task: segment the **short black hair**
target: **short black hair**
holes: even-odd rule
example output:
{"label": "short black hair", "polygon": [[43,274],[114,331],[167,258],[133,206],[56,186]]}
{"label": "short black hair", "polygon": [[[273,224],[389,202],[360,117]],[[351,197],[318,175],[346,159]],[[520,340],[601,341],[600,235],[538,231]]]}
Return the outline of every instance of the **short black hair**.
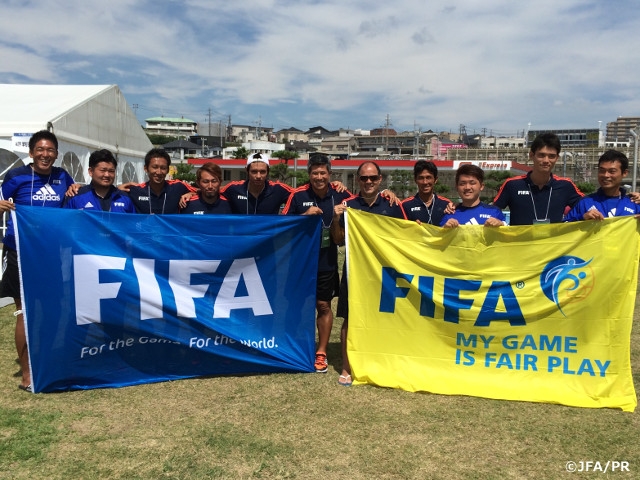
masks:
{"label": "short black hair", "polygon": [[166,160],[168,166],[171,165],[171,159],[167,151],[161,148],[153,148],[146,154],[144,162],[144,167],[148,167],[152,158],[162,158]]}
{"label": "short black hair", "polygon": [[323,153],[315,152],[310,154],[309,159],[307,165],[307,170],[310,175],[312,168],[319,166],[326,166],[329,173],[331,172],[331,163],[328,155]]}
{"label": "short black hair", "polygon": [[530,148],[531,152],[535,154],[539,150],[544,147],[555,149],[559,155],[561,148],[561,144],[559,139],[557,135],[551,132],[546,132],[538,135],[533,141]]}
{"label": "short black hair", "polygon": [[621,166],[621,170],[623,173],[628,170],[629,165],[629,161],[627,157],[622,152],[611,149],[604,152],[601,156],[598,161],[598,166],[605,162],[612,162],[616,161],[620,162]]}
{"label": "short black hair", "polygon": [[117,160],[109,150],[105,149],[103,149],[92,152],[89,158],[89,165],[88,163],[89,168],[94,168],[99,163],[103,162],[110,163],[117,167]]}
{"label": "short black hair", "polygon": [[437,179],[438,177],[438,170],[436,165],[432,161],[418,160],[414,166],[414,180],[417,179],[418,175],[426,170],[430,173]]}
{"label": "short black hair", "polygon": [[54,133],[47,130],[41,130],[32,135],[29,141],[29,151],[33,153],[35,146],[39,141],[43,140],[47,140],[53,143],[57,151],[58,149],[58,141],[56,136]]}

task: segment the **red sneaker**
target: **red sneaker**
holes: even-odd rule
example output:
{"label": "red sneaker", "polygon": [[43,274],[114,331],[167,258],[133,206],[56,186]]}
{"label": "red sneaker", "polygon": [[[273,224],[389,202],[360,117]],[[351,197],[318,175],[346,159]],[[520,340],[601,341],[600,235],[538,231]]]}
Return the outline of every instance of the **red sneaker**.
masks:
{"label": "red sneaker", "polygon": [[328,369],[327,357],[325,353],[316,353],[314,366],[315,368],[316,373],[326,373]]}

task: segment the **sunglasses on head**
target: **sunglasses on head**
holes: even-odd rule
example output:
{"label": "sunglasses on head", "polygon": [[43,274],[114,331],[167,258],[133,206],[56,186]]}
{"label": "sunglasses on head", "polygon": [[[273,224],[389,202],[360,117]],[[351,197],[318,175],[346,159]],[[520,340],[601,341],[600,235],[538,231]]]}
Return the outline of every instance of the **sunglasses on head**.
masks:
{"label": "sunglasses on head", "polygon": [[361,182],[365,182],[369,180],[372,182],[379,180],[380,176],[378,175],[371,175],[369,176],[361,175],[359,178]]}

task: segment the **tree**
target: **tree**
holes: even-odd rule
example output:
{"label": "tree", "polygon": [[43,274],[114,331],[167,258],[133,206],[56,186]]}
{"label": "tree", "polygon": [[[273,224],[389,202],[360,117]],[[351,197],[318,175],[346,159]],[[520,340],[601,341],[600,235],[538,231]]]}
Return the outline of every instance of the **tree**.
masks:
{"label": "tree", "polygon": [[270,166],[270,178],[293,186],[293,178],[296,177],[296,186],[303,185],[309,181],[309,176],[305,169],[297,169],[295,176],[293,172],[285,163],[278,163]]}
{"label": "tree", "polygon": [[178,140],[178,138],[179,137],[156,134],[147,134],[148,137],[151,143],[155,146],[160,146],[171,142],[175,140]]}
{"label": "tree", "polygon": [[288,167],[287,167],[286,163],[280,163],[270,166],[269,174],[272,179],[279,181],[283,183],[287,183],[293,177],[289,173]]}
{"label": "tree", "polygon": [[284,160],[285,160],[284,164],[288,164],[289,160],[292,160],[300,157],[297,151],[289,150],[279,150],[281,151],[276,151],[271,154],[271,158],[278,158]]}
{"label": "tree", "polygon": [[483,193],[485,198],[489,199],[493,199],[504,182],[507,178],[511,177],[510,171],[503,171],[493,170],[486,173],[485,178],[485,189]]}
{"label": "tree", "polygon": [[237,159],[247,159],[249,156],[251,152],[246,148],[241,146],[241,147],[237,148],[233,153],[232,158]]}
{"label": "tree", "polygon": [[446,195],[447,195],[450,190],[449,186],[445,184],[436,183],[433,189],[436,194],[445,196]]}
{"label": "tree", "polygon": [[296,186],[300,186],[305,184],[309,182],[309,176],[306,170],[307,169],[298,169],[295,175],[296,179]]}
{"label": "tree", "polygon": [[177,172],[173,175],[174,179],[182,180],[193,184],[196,180],[196,174],[191,172],[191,165],[183,163],[180,163],[175,165]]}
{"label": "tree", "polygon": [[580,189],[580,191],[586,195],[587,195],[596,191],[597,187],[593,183],[589,182],[579,182],[575,185]]}
{"label": "tree", "polygon": [[404,199],[413,192],[413,175],[411,171],[396,169],[387,177],[387,188],[394,192],[399,198]]}

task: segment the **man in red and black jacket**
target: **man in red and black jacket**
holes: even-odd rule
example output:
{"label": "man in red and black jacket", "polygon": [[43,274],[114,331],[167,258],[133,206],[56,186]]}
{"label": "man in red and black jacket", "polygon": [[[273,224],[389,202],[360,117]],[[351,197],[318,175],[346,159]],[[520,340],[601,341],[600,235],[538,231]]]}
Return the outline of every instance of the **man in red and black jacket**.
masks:
{"label": "man in red and black jacket", "polygon": [[249,156],[247,160],[247,180],[231,182],[221,188],[220,192],[228,201],[234,214],[278,214],[282,205],[285,204],[293,190],[289,185],[269,180],[269,155],[264,153],[256,153]]}
{"label": "man in red and black jacket", "polygon": [[554,133],[544,133],[537,136],[532,143],[529,156],[533,163],[532,171],[525,175],[510,178],[505,181],[494,199],[493,204],[501,209],[508,207],[510,211],[510,225],[528,225],[546,223],[559,223],[563,221],[563,216],[568,207],[573,207],[583,197],[582,193],[570,179],[555,176],[552,172],[559,157],[561,146],[559,138]]}
{"label": "man in red and black jacket", "polygon": [[333,313],[331,307],[331,301],[338,293],[339,285],[338,262],[338,247],[331,237],[330,231],[334,216],[334,207],[340,204],[352,195],[338,183],[337,187],[331,184],[331,166],[328,155],[315,153],[310,156],[308,164],[309,183],[295,190],[288,200],[283,213],[289,215],[317,215],[321,217],[322,225],[322,230],[317,279],[316,299],[318,342],[314,367],[317,373],[324,373],[328,371],[327,350],[333,323]]}
{"label": "man in red and black jacket", "polygon": [[182,196],[188,192],[196,192],[195,188],[180,180],[166,180],[171,162],[170,155],[163,149],[155,148],[146,153],[144,169],[149,178],[147,182],[135,185],[127,184],[119,187],[124,190],[128,189],[128,194],[135,206],[138,213],[147,214],[176,214],[180,212],[179,204]]}

